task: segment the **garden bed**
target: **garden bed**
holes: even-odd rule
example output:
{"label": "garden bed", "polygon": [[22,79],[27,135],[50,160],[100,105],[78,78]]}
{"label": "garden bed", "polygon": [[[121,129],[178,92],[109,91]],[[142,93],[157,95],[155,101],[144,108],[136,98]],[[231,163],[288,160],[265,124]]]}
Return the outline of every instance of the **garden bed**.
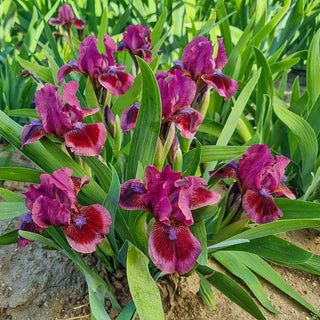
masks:
{"label": "garden bed", "polygon": [[[3,246],[0,251],[0,291],[2,298],[0,308],[0,319],[7,320],[25,320],[90,319],[90,312],[87,287],[82,274],[72,262],[60,252],[41,249],[41,245],[35,243],[27,247],[18,249],[15,245]],[[204,304],[198,293],[199,289],[199,277],[195,274],[185,277],[174,274],[158,280],[166,320],[192,320],[214,319],[225,320],[233,318],[239,320],[255,319],[246,312],[214,288],[216,303],[216,311]],[[320,277],[301,271],[279,266],[273,264],[273,268],[285,279],[288,284],[317,309],[320,309]],[[265,311],[263,313],[267,319],[282,320],[309,320],[314,319],[310,313],[300,305],[266,282],[262,280],[269,298],[281,315],[275,315]],[[311,252],[320,252],[320,235],[315,229],[305,229],[285,233],[283,238]],[[125,271],[120,269],[114,274],[109,276],[120,305],[124,308],[131,299],[126,277]],[[28,183],[5,181],[2,186],[19,194],[27,189]],[[16,164],[28,167],[35,167],[27,158],[15,150],[12,161]],[[98,267],[102,276],[108,275],[94,254],[86,255],[86,260],[90,266]],[[116,319],[118,312],[112,309],[108,299],[105,306],[112,319]],[[9,221],[3,219],[0,223],[0,235],[6,229]],[[9,228],[9,230],[17,227],[19,220],[15,220]],[[215,263],[214,270],[221,270],[221,266]]]}

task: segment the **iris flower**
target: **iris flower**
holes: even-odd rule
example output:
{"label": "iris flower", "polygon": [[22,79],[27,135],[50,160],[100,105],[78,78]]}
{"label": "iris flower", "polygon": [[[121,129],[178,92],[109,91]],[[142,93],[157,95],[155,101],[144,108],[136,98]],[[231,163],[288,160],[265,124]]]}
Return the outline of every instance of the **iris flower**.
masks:
{"label": "iris flower", "polygon": [[123,94],[130,89],[133,83],[133,79],[132,75],[124,72],[126,66],[117,64],[113,55],[117,50],[117,43],[109,36],[104,34],[104,44],[107,55],[98,52],[97,46],[98,40],[93,35],[84,39],[81,43],[79,47],[78,62],[72,60],[60,68],[57,75],[59,86],[63,82],[64,78],[72,71],[84,74],[85,76],[90,78],[96,93],[103,87],[109,91],[111,95],[118,96]]}
{"label": "iris flower", "polygon": [[227,100],[234,95],[238,88],[238,81],[229,78],[223,74],[222,70],[228,60],[223,43],[223,38],[219,38],[218,43],[218,50],[216,58],[214,60],[212,57],[214,50],[212,42],[203,36],[198,36],[191,41],[183,50],[182,61],[176,61],[177,65],[173,68],[182,68],[186,74],[189,74],[192,79],[196,82],[197,86],[198,92],[207,86],[213,87],[217,91],[219,95],[224,97]]}
{"label": "iris flower", "polygon": [[119,51],[125,50],[129,51],[130,55],[133,57],[136,55],[144,59],[148,63],[152,61],[152,51],[150,31],[150,26],[144,27],[140,24],[135,25],[129,25],[125,30],[123,34],[123,38],[120,43]]}
{"label": "iris flower", "polygon": [[[164,125],[172,121],[180,131],[182,137],[193,139],[194,137],[193,133],[196,132],[203,119],[199,111],[189,107],[193,100],[196,92],[196,86],[193,80],[186,76],[184,76],[181,70],[174,70],[173,72],[159,73],[156,74],[156,80],[157,80],[160,92],[162,107],[162,124]],[[129,130],[133,130],[139,108],[138,103],[127,108],[123,113],[121,119],[121,127],[126,134]]]}
{"label": "iris flower", "polygon": [[206,182],[201,178],[193,176],[189,176],[181,179],[181,173],[172,171],[168,164],[160,173],[155,166],[147,166],[145,174],[145,183],[140,179],[132,179],[126,182],[121,186],[121,190],[119,204],[122,208],[129,210],[141,210],[152,213],[155,219],[149,239],[149,254],[151,259],[158,268],[164,272],[169,273],[177,272],[180,274],[184,274],[192,269],[201,251],[201,246],[199,242],[190,232],[189,227],[194,223],[191,210],[217,203],[220,197],[219,195],[205,188]]}
{"label": "iris flower", "polygon": [[121,120],[120,124],[122,131],[126,134],[130,131],[134,129],[137,118],[140,105],[139,103],[136,103],[132,105],[125,109],[121,116]]}
{"label": "iris flower", "polygon": [[[95,251],[96,245],[102,241],[104,236],[108,233],[112,222],[109,212],[101,204],[95,204],[87,206],[78,206],[77,195],[81,188],[91,180],[87,175],[81,178],[71,176],[72,170],[68,168],[63,168],[56,171],[51,175],[47,174],[40,175],[41,182],[40,186],[30,185],[27,192],[25,192],[25,205],[31,211],[22,218],[19,229],[32,232],[41,233],[43,229],[52,225],[57,226],[61,226],[68,242],[73,249],[82,253],[87,253]],[[19,236],[18,247],[23,247],[31,242]]]}
{"label": "iris flower", "polygon": [[284,183],[286,179],[284,172],[290,160],[284,156],[276,156],[276,160],[271,154],[270,150],[267,145],[255,145],[248,148],[238,163],[232,162],[226,166],[210,172],[213,178],[232,178],[236,179],[242,194],[242,207],[248,218],[254,222],[261,224],[275,221],[282,217],[283,213],[276,205],[273,199],[273,195],[278,196],[285,196],[291,199],[295,199],[295,196]]}
{"label": "iris flower", "polygon": [[84,21],[80,19],[74,17],[74,14],[71,7],[67,4],[63,4],[59,9],[58,12],[58,18],[52,18],[49,20],[49,24],[53,26],[64,26],[68,31],[73,23],[76,29],[81,30],[83,30],[84,26]]}
{"label": "iris flower", "polygon": [[[76,97],[76,92],[80,84],[70,80],[63,88],[63,100],[60,96],[55,86],[46,82],[44,87],[38,91],[35,97],[36,109],[41,121],[37,120],[31,121],[31,124],[25,126],[22,132],[22,149],[28,144],[36,141],[45,135],[52,135],[65,142],[66,146],[70,148],[76,155],[93,156],[98,155],[102,150],[107,134],[106,129],[103,123],[89,123],[91,124],[82,123],[84,117],[91,115],[99,111],[99,109],[90,109],[81,107]],[[62,102],[65,100],[65,104]]]}

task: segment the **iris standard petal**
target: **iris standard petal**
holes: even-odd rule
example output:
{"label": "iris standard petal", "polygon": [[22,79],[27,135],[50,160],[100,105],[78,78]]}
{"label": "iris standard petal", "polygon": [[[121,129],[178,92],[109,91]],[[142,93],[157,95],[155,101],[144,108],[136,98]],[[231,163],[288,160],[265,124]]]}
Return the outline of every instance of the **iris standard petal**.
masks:
{"label": "iris standard petal", "polygon": [[75,210],[77,209],[78,202],[76,194],[74,188],[74,184],[71,178],[72,174],[72,170],[69,168],[62,168],[55,171],[51,174],[43,174],[40,176],[41,182],[40,189],[43,195],[52,199],[55,199],[62,203],[66,204],[67,208]]}
{"label": "iris standard petal", "polygon": [[204,74],[209,74],[213,73],[215,65],[214,66],[214,61],[212,57],[213,53],[213,49],[212,42],[207,39],[206,37],[202,36],[198,36],[191,41],[183,50],[182,61],[185,69],[191,74],[192,78],[196,81]]}
{"label": "iris standard petal", "polygon": [[125,30],[123,34],[123,38],[120,43],[119,51],[125,50],[129,51],[131,55],[137,55],[142,58],[148,63],[152,61],[152,53],[151,49],[153,48],[151,45],[150,28],[149,26],[144,28],[140,23],[136,25],[129,25]]}
{"label": "iris standard petal", "polygon": [[38,91],[35,96],[36,110],[40,117],[44,128],[47,134],[50,134],[59,137],[63,136],[63,134],[72,128],[71,120],[67,112],[64,112],[63,109],[64,105],[61,97],[58,92],[58,88],[52,84],[46,83],[43,88]]}
{"label": "iris standard petal", "polygon": [[114,66],[116,63],[116,61],[113,55],[117,50],[117,45],[113,38],[106,34],[103,38],[104,44],[106,51],[107,55],[107,59],[109,66]]}
{"label": "iris standard petal", "polygon": [[228,59],[226,55],[224,43],[223,45],[223,38],[219,38],[218,41],[218,52],[216,58],[214,59],[215,63],[215,69],[222,70],[224,66],[225,66],[228,61]]}
{"label": "iris standard petal", "polygon": [[62,225],[66,225],[70,224],[70,212],[65,204],[59,202],[58,200],[49,198],[44,196],[39,196],[35,201],[32,208],[32,218],[35,223],[42,228],[46,228],[52,225],[58,226]]}
{"label": "iris standard petal", "polygon": [[67,4],[65,4],[61,6],[58,11],[58,18],[65,23],[72,22],[72,21],[74,18],[74,14],[71,7]]}
{"label": "iris standard petal", "polygon": [[261,181],[262,175],[266,167],[272,166],[274,159],[267,145],[255,145],[250,147],[249,147],[238,162],[238,176],[244,189],[261,190]]}
{"label": "iris standard petal", "polygon": [[107,57],[100,53],[97,48],[97,43],[100,41],[93,35],[85,38],[81,43],[79,47],[78,62],[79,67],[80,71],[86,75],[86,76],[90,76],[92,82],[94,83],[95,77],[102,73],[107,69],[108,65]]}
{"label": "iris standard petal", "polygon": [[172,86],[174,99],[173,113],[174,113],[186,107],[190,106],[195,96],[197,88],[195,83],[190,77],[186,76],[184,76],[182,71],[178,69],[176,69],[174,73],[174,77],[170,77],[169,80],[171,88]]}

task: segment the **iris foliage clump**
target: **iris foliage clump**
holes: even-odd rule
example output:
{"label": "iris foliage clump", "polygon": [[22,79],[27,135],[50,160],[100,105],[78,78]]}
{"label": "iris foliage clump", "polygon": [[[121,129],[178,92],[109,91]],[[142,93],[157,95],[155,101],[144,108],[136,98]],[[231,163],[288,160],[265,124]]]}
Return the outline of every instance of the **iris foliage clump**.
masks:
{"label": "iris foliage clump", "polygon": [[[257,319],[265,319],[261,307],[273,313],[279,313],[269,300],[258,277],[262,277],[314,314],[320,313],[290,287],[267,262],[271,262],[320,275],[320,257],[280,238],[285,231],[320,227],[319,112],[320,91],[319,26],[320,2],[296,0],[198,1],[74,1],[6,0],[1,3],[0,49],[0,134],[4,147],[1,151],[19,150],[38,166],[38,170],[11,166],[10,157],[1,157],[0,180],[22,181],[31,183],[23,197],[0,187],[0,194],[6,201],[0,203],[0,219],[21,217],[19,229],[0,235],[0,245],[16,243],[19,248],[36,241],[66,254],[84,274],[88,287],[92,319],[110,319],[104,307],[105,298],[109,297],[120,319],[135,319],[136,312],[141,319],[165,319],[156,280],[171,272],[186,276],[196,272],[201,279],[199,294],[208,305],[215,308],[212,285]],[[122,310],[109,284],[87,265],[81,254],[95,253],[110,274],[118,268],[125,268],[133,300]],[[301,89],[299,75],[289,88],[287,82],[292,73],[306,75],[306,90]],[[214,270],[209,263],[213,259],[234,275]],[[227,191],[219,194],[215,185],[223,185]],[[244,287],[258,300],[253,300]]]}

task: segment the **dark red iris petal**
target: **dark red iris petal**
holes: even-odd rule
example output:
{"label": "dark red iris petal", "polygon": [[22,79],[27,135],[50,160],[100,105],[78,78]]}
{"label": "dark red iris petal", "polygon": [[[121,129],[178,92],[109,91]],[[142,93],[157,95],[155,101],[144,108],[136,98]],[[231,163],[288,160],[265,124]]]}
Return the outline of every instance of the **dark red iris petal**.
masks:
{"label": "dark red iris petal", "polygon": [[193,236],[188,227],[181,223],[174,221],[170,227],[165,226],[158,221],[156,221],[151,232],[149,240],[149,254],[154,264],[162,271],[166,273],[171,273],[178,272],[179,274],[183,274],[189,272],[195,264],[198,257],[201,252],[201,246],[198,240]]}
{"label": "dark red iris petal", "polygon": [[71,218],[71,224],[62,228],[66,236],[68,242],[72,248],[79,252],[84,253],[89,253],[95,251],[96,245],[100,243],[103,239],[104,235],[106,235],[109,231],[110,226],[112,222],[110,215],[106,208],[98,204],[94,205],[79,207],[79,213],[74,213]]}
{"label": "dark red iris petal", "polygon": [[53,26],[60,26],[64,25],[64,21],[62,21],[58,18],[50,18],[49,20],[49,24]]}
{"label": "dark red iris petal", "polygon": [[34,121],[30,123],[32,124],[26,125],[24,127],[22,133],[22,143],[21,149],[22,151],[26,144],[32,143],[38,140],[42,137],[46,135],[45,129],[40,121]]}
{"label": "dark red iris petal", "polygon": [[137,118],[140,105],[141,104],[137,103],[125,109],[121,116],[121,124],[120,122],[121,128],[126,135],[127,133],[135,128],[136,120]]}
{"label": "dark red iris petal", "polygon": [[193,133],[197,131],[198,127],[202,122],[203,118],[201,114],[196,110],[188,107],[183,109],[171,116],[169,120],[173,121],[178,129],[181,131],[181,136],[186,138],[193,139],[194,137]]}
{"label": "dark red iris petal", "polygon": [[[39,234],[43,233],[42,232],[42,228],[37,225],[32,219],[31,212],[28,213],[22,216],[19,227],[19,230],[31,232]],[[33,242],[34,241],[26,239],[22,237],[21,237],[19,233],[18,232],[19,241],[18,239],[17,247],[19,248],[24,247]]]}
{"label": "dark red iris petal", "polygon": [[70,62],[64,65],[59,69],[57,74],[58,84],[61,85],[63,81],[72,71],[76,71],[77,72],[82,73],[78,66],[78,63],[74,61],[70,61]]}
{"label": "dark red iris petal", "polygon": [[211,86],[217,91],[219,95],[225,97],[225,101],[226,100],[233,96],[237,90],[238,88],[238,83],[235,79],[231,79],[226,76],[219,70],[211,74],[205,74],[201,77],[207,84]]}
{"label": "dark red iris petal", "polygon": [[80,19],[75,18],[72,23],[73,23],[76,28],[76,29],[81,30],[85,29],[84,28],[84,21]]}
{"label": "dark red iris petal", "polygon": [[143,197],[147,192],[147,191],[144,184],[141,179],[132,179],[130,180],[125,182],[121,187],[120,197],[119,202],[119,206],[125,209],[130,210],[137,210],[150,211],[146,205],[143,199]]}
{"label": "dark red iris petal", "polygon": [[78,155],[89,156],[94,156],[99,154],[103,149],[104,144],[106,140],[107,133],[104,124],[100,123],[95,123],[91,124],[77,124],[74,129],[66,133],[64,136],[66,146],[70,148],[72,152]]}
{"label": "dark red iris petal", "polygon": [[111,94],[115,96],[119,96],[125,93],[126,92],[132,87],[133,83],[133,79],[132,75],[124,72],[114,71],[116,72],[109,72],[102,74],[99,76],[99,80],[100,84],[108,90]]}
{"label": "dark red iris petal", "polygon": [[243,197],[242,207],[250,220],[259,224],[262,224],[275,221],[282,217],[283,213],[276,205],[274,201],[272,196],[265,196],[256,191],[248,190]]}
{"label": "dark red iris petal", "polygon": [[233,165],[234,164],[228,164],[226,165],[221,167],[221,168],[214,170],[210,171],[209,173],[213,179],[222,179],[229,178],[238,179],[237,166],[237,164]]}

